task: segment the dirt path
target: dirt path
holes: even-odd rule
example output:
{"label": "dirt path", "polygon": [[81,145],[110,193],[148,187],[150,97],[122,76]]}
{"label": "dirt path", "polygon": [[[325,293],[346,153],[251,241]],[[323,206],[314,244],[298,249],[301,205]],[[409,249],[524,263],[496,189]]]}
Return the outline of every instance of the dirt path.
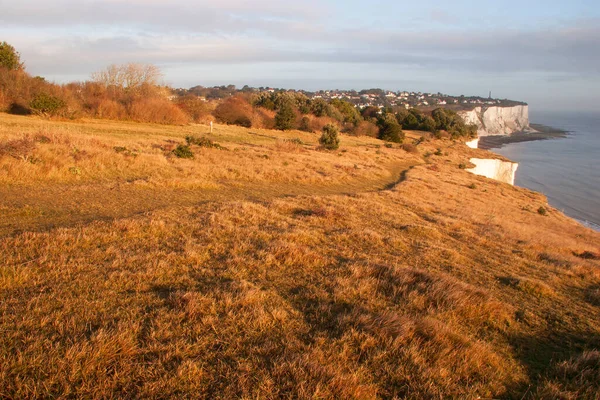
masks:
{"label": "dirt path", "polygon": [[337,185],[313,185],[290,183],[278,183],[262,184],[252,183],[241,186],[237,183],[225,184],[219,189],[175,189],[160,187],[145,187],[132,184],[51,185],[31,187],[13,186],[0,188],[0,237],[11,235],[27,231],[43,231],[49,229],[131,216],[146,213],[157,209],[181,206],[192,206],[208,202],[221,202],[237,200],[265,201],[273,198],[289,196],[351,194],[390,189],[403,179],[404,173],[417,164],[413,162],[399,162],[388,166],[389,176],[378,180],[363,181],[359,180]]}

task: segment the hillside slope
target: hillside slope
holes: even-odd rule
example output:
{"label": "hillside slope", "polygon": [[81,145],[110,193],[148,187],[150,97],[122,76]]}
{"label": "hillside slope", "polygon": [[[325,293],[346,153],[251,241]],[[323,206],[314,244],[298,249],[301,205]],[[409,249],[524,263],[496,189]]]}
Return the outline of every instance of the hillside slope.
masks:
{"label": "hillside slope", "polygon": [[[422,140],[415,154],[370,138],[343,137],[339,152],[319,151],[315,134],[267,131],[218,126],[213,136],[203,126],[171,127],[98,121],[58,122],[0,115],[0,218],[0,331],[0,397],[275,398],[395,398],[499,397],[594,398],[599,391],[600,357],[600,234],[583,227],[551,207],[540,194],[470,174],[463,169],[470,157],[491,158],[490,153],[448,140]],[[171,151],[189,135],[208,138],[228,150],[191,146],[195,159],[178,159]],[[409,132],[409,142],[422,135]]]}

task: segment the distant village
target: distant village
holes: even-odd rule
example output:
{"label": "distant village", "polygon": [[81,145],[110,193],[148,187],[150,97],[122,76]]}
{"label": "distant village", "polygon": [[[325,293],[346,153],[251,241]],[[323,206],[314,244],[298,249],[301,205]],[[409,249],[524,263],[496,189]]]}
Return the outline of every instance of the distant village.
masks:
{"label": "distant village", "polygon": [[358,91],[354,90],[320,90],[315,92],[265,87],[256,88],[245,86],[241,89],[237,89],[234,85],[209,87],[198,86],[187,89],[174,89],[174,97],[193,94],[207,100],[225,98],[238,93],[244,93],[277,92],[281,91],[302,93],[311,99],[322,99],[329,101],[336,99],[348,101],[359,108],[374,107],[382,108],[389,107],[403,107],[407,109],[415,108],[424,109],[431,109],[440,107],[458,109],[470,109],[477,106],[508,106],[523,105],[527,103],[504,99],[492,98],[491,91],[487,98],[476,96],[455,96],[439,93],[427,93],[407,91],[393,91],[378,89],[370,89]]}

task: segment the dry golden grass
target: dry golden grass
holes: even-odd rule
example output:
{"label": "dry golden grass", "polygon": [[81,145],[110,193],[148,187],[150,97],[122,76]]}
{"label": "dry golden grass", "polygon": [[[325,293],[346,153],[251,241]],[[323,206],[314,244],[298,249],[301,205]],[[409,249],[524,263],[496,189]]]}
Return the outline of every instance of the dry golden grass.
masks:
{"label": "dry golden grass", "polygon": [[[343,137],[341,150],[333,153],[317,150],[317,135],[218,126],[211,139],[230,150],[194,148],[195,160],[177,160],[152,144],[183,143],[186,135],[205,135],[205,126],[171,127],[92,121],[65,123],[1,116],[0,149],[22,149],[56,169],[53,173],[18,157],[0,155],[3,188],[0,212],[4,222],[0,244],[0,397],[169,398],[512,398],[533,397],[594,398],[598,392],[597,350],[600,346],[600,313],[595,300],[600,282],[600,260],[576,256],[585,252],[599,254],[599,236],[548,206],[542,195],[475,176],[457,167],[473,156],[490,154],[447,140],[421,142],[416,153],[380,146],[374,139]],[[62,170],[75,164],[83,172],[74,178]],[[74,145],[84,153],[78,164],[69,150]],[[137,152],[138,156],[114,152],[115,145]],[[149,183],[126,182],[144,173]],[[421,134],[407,131],[408,142],[416,141]],[[541,204],[549,210],[548,217],[536,213]],[[29,139],[36,147],[15,145]],[[39,133],[51,141],[35,142]]]}

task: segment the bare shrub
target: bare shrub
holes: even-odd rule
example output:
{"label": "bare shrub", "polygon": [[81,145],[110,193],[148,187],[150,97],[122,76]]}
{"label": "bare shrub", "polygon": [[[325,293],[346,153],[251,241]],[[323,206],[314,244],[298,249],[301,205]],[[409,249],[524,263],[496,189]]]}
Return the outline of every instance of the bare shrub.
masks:
{"label": "bare shrub", "polygon": [[120,120],[121,119],[125,119],[127,116],[127,111],[125,107],[121,104],[113,100],[104,99],[99,102],[97,107],[95,116],[99,118]]}
{"label": "bare shrub", "polygon": [[249,102],[243,96],[234,96],[229,98],[217,106],[213,113],[213,114],[219,122],[231,125],[238,125],[248,127],[252,125],[253,109]]}
{"label": "bare shrub", "polygon": [[405,151],[411,153],[418,154],[419,152],[416,146],[412,144],[408,143],[406,143],[401,146],[401,148]]}
{"label": "bare shrub", "polygon": [[379,133],[379,129],[376,124],[373,123],[368,121],[361,121],[356,126],[352,132],[354,135],[361,136],[377,137]]}
{"label": "bare shrub", "polygon": [[211,119],[211,112],[212,110],[210,104],[204,100],[195,96],[190,95],[181,98],[177,100],[177,105],[190,117],[193,122],[201,123]]}
{"label": "bare shrub", "polygon": [[0,157],[5,156],[9,156],[15,158],[26,158],[34,150],[36,146],[34,141],[28,137],[25,137],[21,139],[16,139],[5,142],[0,142]]}
{"label": "bare shrub", "polygon": [[152,99],[141,99],[133,102],[128,109],[130,117],[133,121],[181,125],[189,123],[189,117],[179,108],[166,99],[161,99],[156,98]]}

